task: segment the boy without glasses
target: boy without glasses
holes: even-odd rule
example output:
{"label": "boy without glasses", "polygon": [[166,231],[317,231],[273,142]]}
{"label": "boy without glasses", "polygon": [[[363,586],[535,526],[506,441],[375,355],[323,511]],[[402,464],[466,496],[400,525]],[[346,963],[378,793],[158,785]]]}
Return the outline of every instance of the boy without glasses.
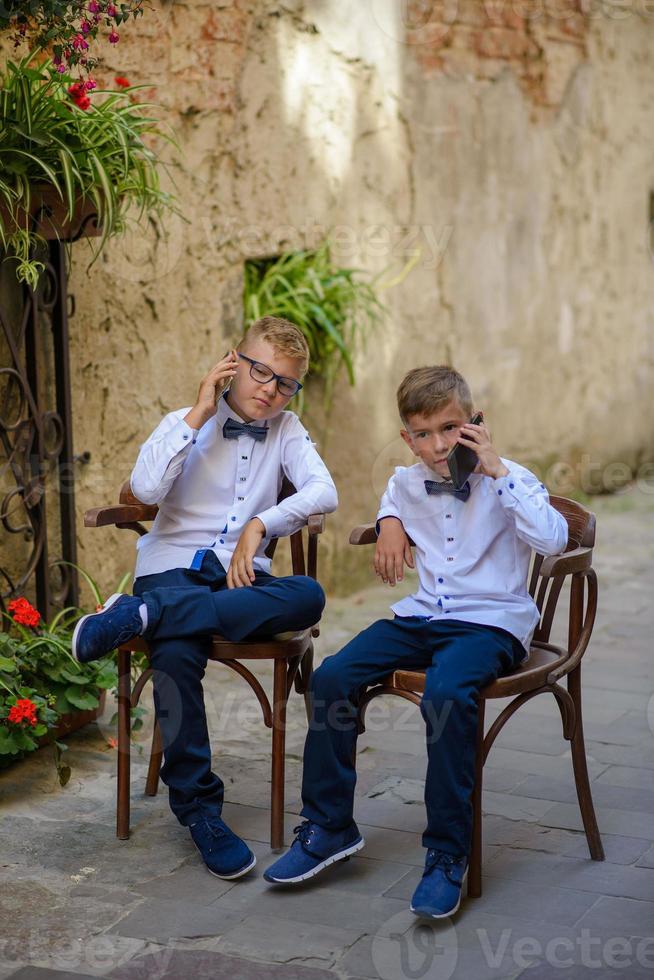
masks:
{"label": "boy without glasses", "polygon": [[[113,595],[101,612],[81,618],[75,630],[72,650],[83,663],[104,655],[137,634],[147,638],[154,670],[154,701],[165,750],[161,776],[169,788],[170,806],[182,825],[187,825],[209,871],[223,878],[238,878],[257,863],[248,846],[221,821],[224,784],[212,771],[202,681],[214,632],[234,641],[306,628],[319,621],[325,597],[319,584],[307,576],[272,577],[265,550],[271,538],[292,534],[314,513],[333,511],[338,504],[334,483],[297,415],[283,409],[302,386],[300,380],[308,369],[309,351],[300,329],[288,321],[267,316],[252,325],[236,350],[229,351],[203,378],[195,405],[167,415],[141,448],[131,479],[132,492],[144,503],[158,505],[158,514],[149,533],[139,539],[133,596]],[[285,474],[298,491],[278,504],[277,498]]]}
{"label": "boy without glasses", "polygon": [[[390,586],[402,580],[404,563],[413,567],[409,538],[414,542],[419,583],[417,591],[393,605],[394,618],[375,622],[335,655],[327,658],[312,677],[313,714],[304,751],[302,824],[289,851],[263,874],[270,883],[295,883],[311,877],[364,846],[352,815],[355,785],[356,705],[359,691],[396,669],[426,669],[426,684],[421,706],[427,737],[425,871],[412,899],[411,910],[421,916],[441,919],[457,911],[470,852],[478,692],[499,675],[516,668],[526,656],[540,615],[525,586],[532,547],[548,556],[564,549],[567,539],[567,522],[549,503],[547,490],[529,470],[496,454],[486,424],[472,425],[473,401],[464,377],[447,366],[412,369],[397,390],[402,437],[420,461],[410,467],[397,467],[385,490],[377,517],[376,573]],[[461,491],[449,480],[447,454],[458,442],[476,451],[478,466]]]}

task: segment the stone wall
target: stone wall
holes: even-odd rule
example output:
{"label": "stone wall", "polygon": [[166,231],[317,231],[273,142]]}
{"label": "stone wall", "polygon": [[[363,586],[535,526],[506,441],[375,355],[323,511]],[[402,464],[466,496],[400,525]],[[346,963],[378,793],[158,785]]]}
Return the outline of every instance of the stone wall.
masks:
{"label": "stone wall", "polygon": [[[485,409],[500,453],[537,466],[560,493],[587,482],[588,467],[598,488],[607,464],[618,461],[629,472],[654,455],[652,428],[644,408],[651,401],[654,361],[651,320],[654,285],[648,234],[654,94],[654,19],[643,0],[601,6],[587,0],[540,3],[365,0],[358,2],[153,2],[153,7],[108,55],[107,81],[118,73],[148,84],[176,132],[184,155],[173,175],[184,216],[116,240],[89,271],[85,243],[74,246],[72,343],[76,452],[90,450],[93,459],[79,471],[78,512],[114,500],[142,441],[166,411],[192,403],[202,374],[240,334],[243,263],[246,259],[317,244],[331,228],[339,261],[367,268],[389,283],[413,255],[413,266],[401,283],[383,290],[389,319],[356,355],[358,382],[353,390],[342,378],[330,419],[323,418],[318,391],[309,392],[307,422],[319,439],[340,491],[341,510],[329,519],[322,564],[324,583],[341,593],[367,580],[369,558],[346,545],[350,526],[373,517],[378,497],[393,466],[409,460],[399,438],[393,394],[405,370],[418,364],[450,360],[468,376],[480,407]],[[110,589],[133,562],[132,534],[79,528],[81,562]]]}

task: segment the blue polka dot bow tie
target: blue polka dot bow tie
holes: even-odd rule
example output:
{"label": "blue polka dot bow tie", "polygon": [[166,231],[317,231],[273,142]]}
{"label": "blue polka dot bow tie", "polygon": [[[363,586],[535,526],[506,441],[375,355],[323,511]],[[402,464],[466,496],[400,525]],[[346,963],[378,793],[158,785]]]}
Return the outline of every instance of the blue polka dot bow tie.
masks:
{"label": "blue polka dot bow tie", "polygon": [[237,439],[240,435],[245,434],[250,436],[256,441],[264,442],[268,432],[267,426],[259,426],[243,423],[229,417],[223,425],[223,436],[227,439]]}
{"label": "blue polka dot bow tie", "polygon": [[449,494],[464,502],[467,501],[470,494],[470,485],[467,481],[461,489],[456,489],[453,483],[448,481],[444,482],[425,480],[424,482],[426,491],[428,495]]}

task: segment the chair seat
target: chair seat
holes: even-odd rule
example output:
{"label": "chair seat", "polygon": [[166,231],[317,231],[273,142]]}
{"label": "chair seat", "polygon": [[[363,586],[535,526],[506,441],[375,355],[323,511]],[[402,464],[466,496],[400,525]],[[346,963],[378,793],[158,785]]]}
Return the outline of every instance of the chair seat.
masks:
{"label": "chair seat", "polygon": [[[517,670],[494,681],[481,691],[480,696],[486,699],[507,697],[535,689],[546,684],[548,676],[552,670],[567,659],[567,654],[561,647],[537,642],[531,646],[529,658]],[[423,693],[425,686],[425,672],[398,670],[384,678],[382,683],[400,690]]]}
{"label": "chair seat", "polygon": [[[308,628],[295,632],[291,631],[277,634],[271,638],[262,639],[258,641],[245,640],[241,641],[230,641],[219,635],[214,635],[212,639],[212,651],[209,656],[209,660],[246,659],[260,659],[264,660],[285,659],[302,655],[311,645],[312,629]],[[121,645],[123,649],[132,651],[149,652],[148,644],[140,635]]]}

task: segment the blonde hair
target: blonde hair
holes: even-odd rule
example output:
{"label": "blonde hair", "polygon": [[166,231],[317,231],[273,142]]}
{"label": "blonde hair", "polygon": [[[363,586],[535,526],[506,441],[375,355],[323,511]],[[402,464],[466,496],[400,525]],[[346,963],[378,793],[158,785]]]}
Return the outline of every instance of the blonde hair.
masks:
{"label": "blonde hair", "polygon": [[290,321],[283,318],[271,316],[264,316],[255,322],[249,327],[239,343],[237,349],[242,350],[249,340],[263,340],[267,342],[278,352],[301,361],[301,374],[304,375],[308,369],[310,356],[310,352],[306,340],[299,327]]}
{"label": "blonde hair", "polygon": [[456,398],[464,413],[471,417],[473,410],[473,401],[469,386],[461,374],[450,366],[441,365],[413,369],[406,374],[397,391],[397,400],[399,413],[404,423],[410,415],[428,415],[439,410],[450,401]]}

